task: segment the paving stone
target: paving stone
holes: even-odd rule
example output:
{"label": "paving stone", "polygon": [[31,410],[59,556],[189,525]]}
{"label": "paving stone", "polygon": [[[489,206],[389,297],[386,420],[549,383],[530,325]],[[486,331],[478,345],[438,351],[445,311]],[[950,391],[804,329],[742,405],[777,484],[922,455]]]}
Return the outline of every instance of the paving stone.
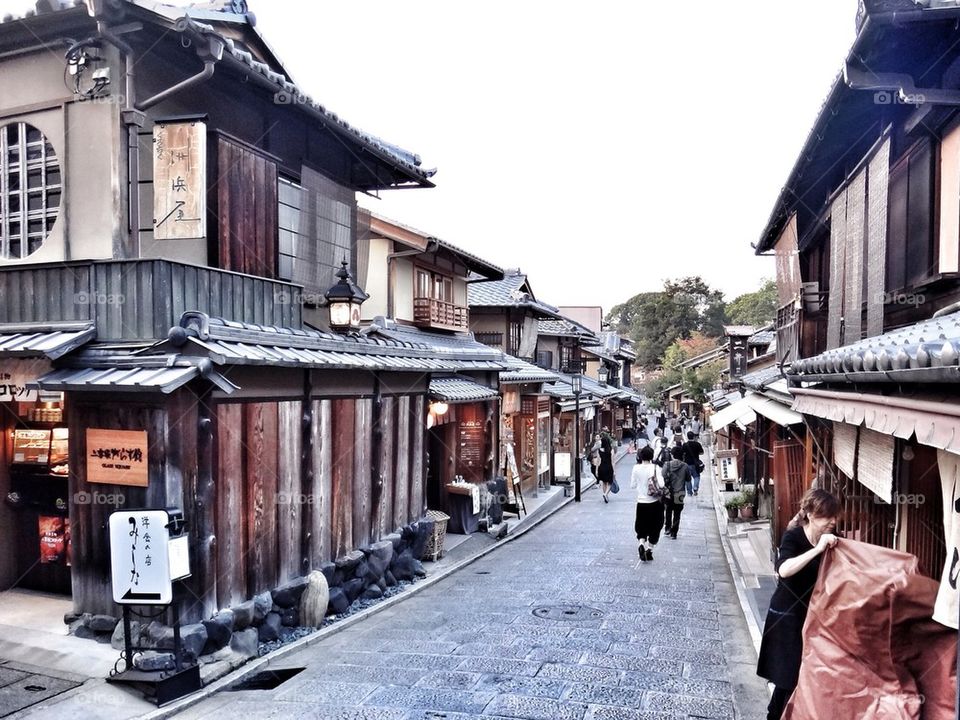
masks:
{"label": "paving stone", "polygon": [[570,700],[585,703],[640,709],[644,698],[644,692],[627,687],[619,686],[592,684],[574,684],[566,698]]}
{"label": "paving stone", "polygon": [[481,674],[455,671],[436,671],[429,673],[418,680],[415,686],[420,687],[436,689],[458,689],[465,690],[472,689],[481,679]]}
{"label": "paving stone", "polygon": [[453,653],[458,646],[457,643],[426,640],[406,640],[388,639],[376,645],[376,648],[382,651],[435,655],[444,655]]}
{"label": "paving stone", "polygon": [[481,657],[528,659],[533,660],[536,658],[526,658],[530,650],[529,646],[525,645],[516,645],[498,644],[494,645],[483,643],[474,642],[463,644],[457,647],[454,654]]}
{"label": "paving stone", "polygon": [[732,702],[686,695],[675,695],[660,693],[647,693],[645,709],[682,713],[699,718],[709,718],[732,719],[737,716]]}
{"label": "paving stone", "polygon": [[489,692],[476,692],[423,688],[388,687],[379,689],[367,698],[365,705],[384,707],[397,707],[409,709],[450,710],[449,711],[481,714],[495,695]]}
{"label": "paving stone", "polygon": [[510,694],[559,699],[563,694],[567,684],[562,680],[555,680],[544,677],[536,677],[530,678],[496,674],[497,675],[484,675],[477,689],[486,690],[491,690],[499,694]]}
{"label": "paving stone", "polygon": [[551,648],[541,647],[534,647],[528,651],[524,658],[529,660],[553,663],[562,663],[574,665],[579,663],[584,653],[578,649]]}
{"label": "paving stone", "polygon": [[670,693],[702,696],[726,700],[732,697],[732,685],[728,682],[700,679],[688,679],[672,677],[661,673],[627,671],[620,682],[625,687]]}
{"label": "paving stone", "polygon": [[650,671],[680,676],[683,669],[683,663],[675,660],[659,658],[655,659],[632,655],[624,655],[587,652],[582,662],[586,665],[592,665],[603,668],[612,668],[620,670]]}
{"label": "paving stone", "polygon": [[585,720],[689,720],[686,714],[681,715],[669,713],[646,711],[608,706],[591,706]]}
{"label": "paving stone", "polygon": [[473,672],[535,676],[541,667],[541,663],[537,662],[505,658],[465,657],[457,668],[459,670]]}
{"label": "paving stone", "polygon": [[579,682],[617,684],[623,674],[617,669],[601,667],[593,667],[586,665],[572,665],[548,663],[544,665],[537,677],[562,679],[563,680]]}
{"label": "paving stone", "polygon": [[726,661],[721,653],[705,651],[677,649],[669,647],[657,646],[653,646],[650,651],[650,657],[654,657],[671,660],[678,660],[692,663],[700,665],[725,665]]}
{"label": "paving stone", "polygon": [[384,666],[342,665],[329,665],[318,669],[323,679],[348,683],[371,683],[379,685],[402,685],[411,686],[418,682],[428,671],[421,668],[404,668]]}
{"label": "paving stone", "polygon": [[500,695],[493,700],[487,708],[485,714],[502,715],[513,718],[522,718],[526,720],[582,720],[586,712],[586,705],[565,701],[561,701],[545,698],[536,698],[517,695]]}
{"label": "paving stone", "polygon": [[376,683],[352,683],[332,681],[325,678],[309,678],[301,681],[298,676],[295,682],[286,683],[281,687],[285,688],[275,696],[278,700],[300,701],[337,706],[350,706],[359,705],[365,697],[369,695],[379,687]]}

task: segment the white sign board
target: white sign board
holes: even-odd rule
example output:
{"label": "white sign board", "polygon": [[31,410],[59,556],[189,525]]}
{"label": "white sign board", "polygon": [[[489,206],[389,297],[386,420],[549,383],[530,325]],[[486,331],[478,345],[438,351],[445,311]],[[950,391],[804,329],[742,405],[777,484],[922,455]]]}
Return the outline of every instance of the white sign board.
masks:
{"label": "white sign board", "polygon": [[111,514],[109,521],[113,599],[117,604],[146,605],[168,605],[172,600],[172,589],[169,556],[168,514],[162,510],[141,510],[137,511],[119,511]]}
{"label": "white sign board", "polygon": [[169,539],[169,551],[168,555],[169,559],[170,577],[171,581],[181,580],[190,576],[191,574],[189,562],[189,539],[187,535],[183,535]]}
{"label": "white sign board", "polygon": [[723,482],[734,482],[738,481],[738,466],[736,457],[723,457],[718,459],[720,480]]}
{"label": "white sign board", "polygon": [[571,453],[567,452],[558,452],[554,454],[554,458],[555,478],[569,478],[572,476],[571,467]]}

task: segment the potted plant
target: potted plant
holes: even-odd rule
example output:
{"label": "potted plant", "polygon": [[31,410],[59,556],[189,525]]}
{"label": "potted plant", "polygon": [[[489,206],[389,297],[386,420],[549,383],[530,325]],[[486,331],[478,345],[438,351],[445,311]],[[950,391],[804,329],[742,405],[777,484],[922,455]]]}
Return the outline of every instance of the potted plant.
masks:
{"label": "potted plant", "polygon": [[727,511],[728,517],[731,520],[736,520],[742,504],[742,496],[738,494],[728,498],[725,502],[725,507]]}
{"label": "potted plant", "polygon": [[754,507],[755,491],[751,489],[747,489],[742,492],[742,503],[739,509],[739,514],[741,519],[752,519],[754,516]]}

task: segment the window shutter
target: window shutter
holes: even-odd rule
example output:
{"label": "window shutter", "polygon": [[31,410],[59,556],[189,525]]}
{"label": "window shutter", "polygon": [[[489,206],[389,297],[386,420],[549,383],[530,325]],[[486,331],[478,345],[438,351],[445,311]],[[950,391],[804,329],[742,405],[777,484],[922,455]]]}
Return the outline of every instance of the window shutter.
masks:
{"label": "window shutter", "polygon": [[863,262],[866,189],[866,169],[863,169],[849,184],[846,191],[846,214],[844,270],[844,319],[843,344],[847,345],[858,342],[862,337]]}
{"label": "window shutter", "polygon": [[887,233],[887,221],[890,142],[888,138],[883,144],[869,164],[867,235],[867,254],[864,260],[867,265],[866,289],[867,293],[867,336],[871,337],[883,334],[883,326],[885,291],[885,276]]}
{"label": "window shutter", "polygon": [[847,194],[845,189],[834,201],[831,210],[831,255],[830,272],[831,276],[827,331],[827,349],[831,349],[841,346],[841,323],[843,311],[844,289],[844,265],[846,245],[846,216]]}

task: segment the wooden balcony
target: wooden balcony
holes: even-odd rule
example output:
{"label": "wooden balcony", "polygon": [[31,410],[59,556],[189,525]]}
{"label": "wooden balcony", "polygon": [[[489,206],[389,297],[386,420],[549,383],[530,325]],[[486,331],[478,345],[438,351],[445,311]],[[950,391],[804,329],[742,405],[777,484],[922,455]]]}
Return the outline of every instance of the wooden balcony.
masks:
{"label": "wooden balcony", "polygon": [[468,307],[429,298],[414,298],[414,324],[419,327],[424,328],[458,331],[465,331],[469,329],[469,311]]}
{"label": "wooden balcony", "polygon": [[50,321],[94,321],[98,340],[157,340],[165,338],[170,328],[177,325],[182,312],[193,310],[232,321],[297,328],[302,328],[301,300],[304,289],[298,285],[216,269],[157,259],[90,261],[0,267],[0,323],[40,323]]}

